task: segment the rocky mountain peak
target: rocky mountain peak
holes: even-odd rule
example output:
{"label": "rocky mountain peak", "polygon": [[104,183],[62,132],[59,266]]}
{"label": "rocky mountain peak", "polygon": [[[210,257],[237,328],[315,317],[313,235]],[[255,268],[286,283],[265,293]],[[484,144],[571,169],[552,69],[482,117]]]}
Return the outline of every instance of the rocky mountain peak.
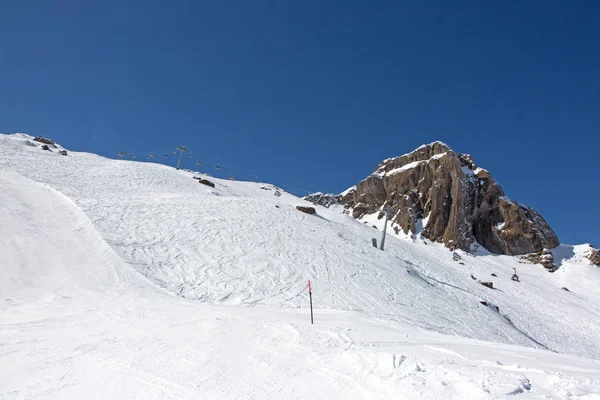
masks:
{"label": "rocky mountain peak", "polygon": [[456,153],[445,143],[435,142],[422,146],[407,154],[382,161],[371,175],[340,195],[340,201],[346,208],[351,209],[353,217],[361,219],[368,215],[383,215],[380,211],[386,205],[390,205],[394,213],[391,223],[395,232],[410,235],[422,235],[431,240],[442,242],[449,248],[471,249],[473,244],[478,244],[495,253],[513,255],[526,254],[557,246],[559,242],[553,231],[538,212],[507,197],[501,187],[492,177],[488,171],[476,165],[472,156],[468,154]]}
{"label": "rocky mountain peak", "polygon": [[438,141],[421,146],[412,152],[401,156],[387,159],[381,162],[377,167],[374,174],[386,175],[388,173],[405,168],[413,166],[413,164],[418,163],[426,162],[434,157],[441,157],[447,153],[452,151],[450,147],[444,143]]}

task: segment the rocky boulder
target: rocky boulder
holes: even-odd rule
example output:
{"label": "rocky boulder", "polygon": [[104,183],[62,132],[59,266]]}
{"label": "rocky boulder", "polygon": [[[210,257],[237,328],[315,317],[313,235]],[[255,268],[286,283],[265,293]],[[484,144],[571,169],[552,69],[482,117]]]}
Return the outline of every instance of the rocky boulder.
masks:
{"label": "rocky boulder", "polygon": [[469,251],[476,242],[496,254],[522,255],[541,251],[545,248],[555,248],[559,243],[557,237],[539,213],[506,197],[504,191],[487,170],[477,167],[471,155],[456,153],[444,143],[436,142],[420,147],[411,153],[382,161],[371,175],[337,197],[357,220],[368,214],[380,213],[384,206],[390,206],[394,214],[391,219],[394,230],[409,235],[418,233],[431,240],[441,242],[451,249],[458,248]]}
{"label": "rocky boulder", "polygon": [[49,145],[54,147],[55,146],[55,142],[52,140],[41,136],[37,136],[32,140]]}
{"label": "rocky boulder", "polygon": [[198,177],[193,177],[193,179],[197,180],[199,183],[213,188],[215,187],[215,184],[212,182],[206,179]]}
{"label": "rocky boulder", "polygon": [[315,208],[311,207],[300,206],[296,206],[296,209],[302,212],[307,214],[312,215],[316,214],[316,212]]}

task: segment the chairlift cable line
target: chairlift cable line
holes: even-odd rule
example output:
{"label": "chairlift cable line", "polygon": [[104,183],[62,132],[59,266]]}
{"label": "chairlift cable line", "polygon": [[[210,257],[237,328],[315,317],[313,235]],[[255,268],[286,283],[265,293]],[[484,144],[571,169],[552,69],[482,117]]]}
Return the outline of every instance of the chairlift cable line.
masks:
{"label": "chairlift cable line", "polygon": [[[268,174],[256,174],[255,171],[250,171],[240,165],[235,163],[231,163],[226,160],[220,159],[204,154],[198,152],[189,147],[186,146],[187,152],[192,155],[199,156],[200,159],[207,159],[215,162],[215,166],[219,166],[218,170],[231,173],[238,178],[243,178],[246,180],[254,182],[258,176],[265,176]],[[302,188],[279,181],[270,180],[267,178],[263,178],[265,184],[271,184],[282,188],[291,193],[301,196],[319,191],[313,188]],[[154,151],[132,151],[130,152],[123,152],[128,156],[134,155],[129,159],[135,159],[142,158],[141,156],[146,159],[149,154],[157,155],[161,153]],[[177,154],[177,150],[172,150],[163,153],[163,158],[170,158],[170,155]],[[240,172],[237,167],[245,171],[247,172]],[[236,167],[235,169],[230,168],[230,166]],[[202,165],[196,163],[197,167]],[[200,164],[204,164],[202,160]]]}

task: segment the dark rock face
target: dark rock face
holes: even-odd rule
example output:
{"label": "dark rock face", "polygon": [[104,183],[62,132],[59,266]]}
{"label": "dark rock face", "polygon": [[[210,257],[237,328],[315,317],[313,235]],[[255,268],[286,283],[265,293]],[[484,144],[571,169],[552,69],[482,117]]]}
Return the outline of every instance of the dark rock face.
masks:
{"label": "dark rock face", "polygon": [[212,182],[205,179],[200,179],[199,182],[200,183],[208,186],[214,188],[215,186],[216,185]]}
{"label": "dark rock face", "polygon": [[354,204],[353,217],[356,218],[364,214],[370,214],[380,210],[378,205],[382,205],[385,201],[386,197],[386,193],[383,180],[377,176],[371,176],[358,184],[355,193],[360,194],[360,195],[354,198]]}
{"label": "dark rock face", "polygon": [[43,144],[54,146],[55,144],[56,143],[52,140],[41,136],[38,136],[33,139],[33,140],[38,142],[45,143]]}
{"label": "dark rock face", "polygon": [[493,253],[515,255],[532,253],[555,247],[559,244],[557,237],[539,213],[506,197],[504,191],[487,170],[477,167],[470,155],[453,152],[445,143],[435,142],[423,146],[408,154],[381,162],[370,176],[339,196],[339,201],[346,207],[352,210],[353,217],[357,218],[380,211],[384,205],[390,205],[394,213],[392,220],[395,230],[402,231],[406,234],[418,232],[422,224],[421,234],[431,240],[445,243],[448,248],[469,250],[472,244],[477,243]]}
{"label": "dark rock face", "polygon": [[311,215],[316,214],[316,212],[315,208],[312,207],[296,206],[296,209],[300,211]]}
{"label": "dark rock face", "polygon": [[493,282],[487,282],[479,281],[480,284],[491,289],[495,288],[493,286]]}
{"label": "dark rock face", "polygon": [[198,182],[207,186],[214,188],[215,186],[216,185],[212,182],[208,180],[198,177],[194,177],[192,178],[198,180]]}

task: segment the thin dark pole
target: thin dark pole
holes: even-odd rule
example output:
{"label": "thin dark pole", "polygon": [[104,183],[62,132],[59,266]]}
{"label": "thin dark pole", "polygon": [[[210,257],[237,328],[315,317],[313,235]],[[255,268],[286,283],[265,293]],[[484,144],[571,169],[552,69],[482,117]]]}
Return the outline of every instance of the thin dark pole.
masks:
{"label": "thin dark pole", "polygon": [[183,151],[184,150],[180,150],[180,153],[177,164],[177,170],[181,169],[180,168],[180,164]]}
{"label": "thin dark pole", "polygon": [[308,283],[309,295],[310,301],[311,319],[311,324],[314,324],[313,313],[312,295],[312,291],[310,281],[309,279]]}
{"label": "thin dark pole", "polygon": [[385,219],[382,237],[380,245],[380,250],[384,250],[385,241],[386,237],[386,232],[388,220],[388,216],[389,214],[387,211],[385,214]]}

